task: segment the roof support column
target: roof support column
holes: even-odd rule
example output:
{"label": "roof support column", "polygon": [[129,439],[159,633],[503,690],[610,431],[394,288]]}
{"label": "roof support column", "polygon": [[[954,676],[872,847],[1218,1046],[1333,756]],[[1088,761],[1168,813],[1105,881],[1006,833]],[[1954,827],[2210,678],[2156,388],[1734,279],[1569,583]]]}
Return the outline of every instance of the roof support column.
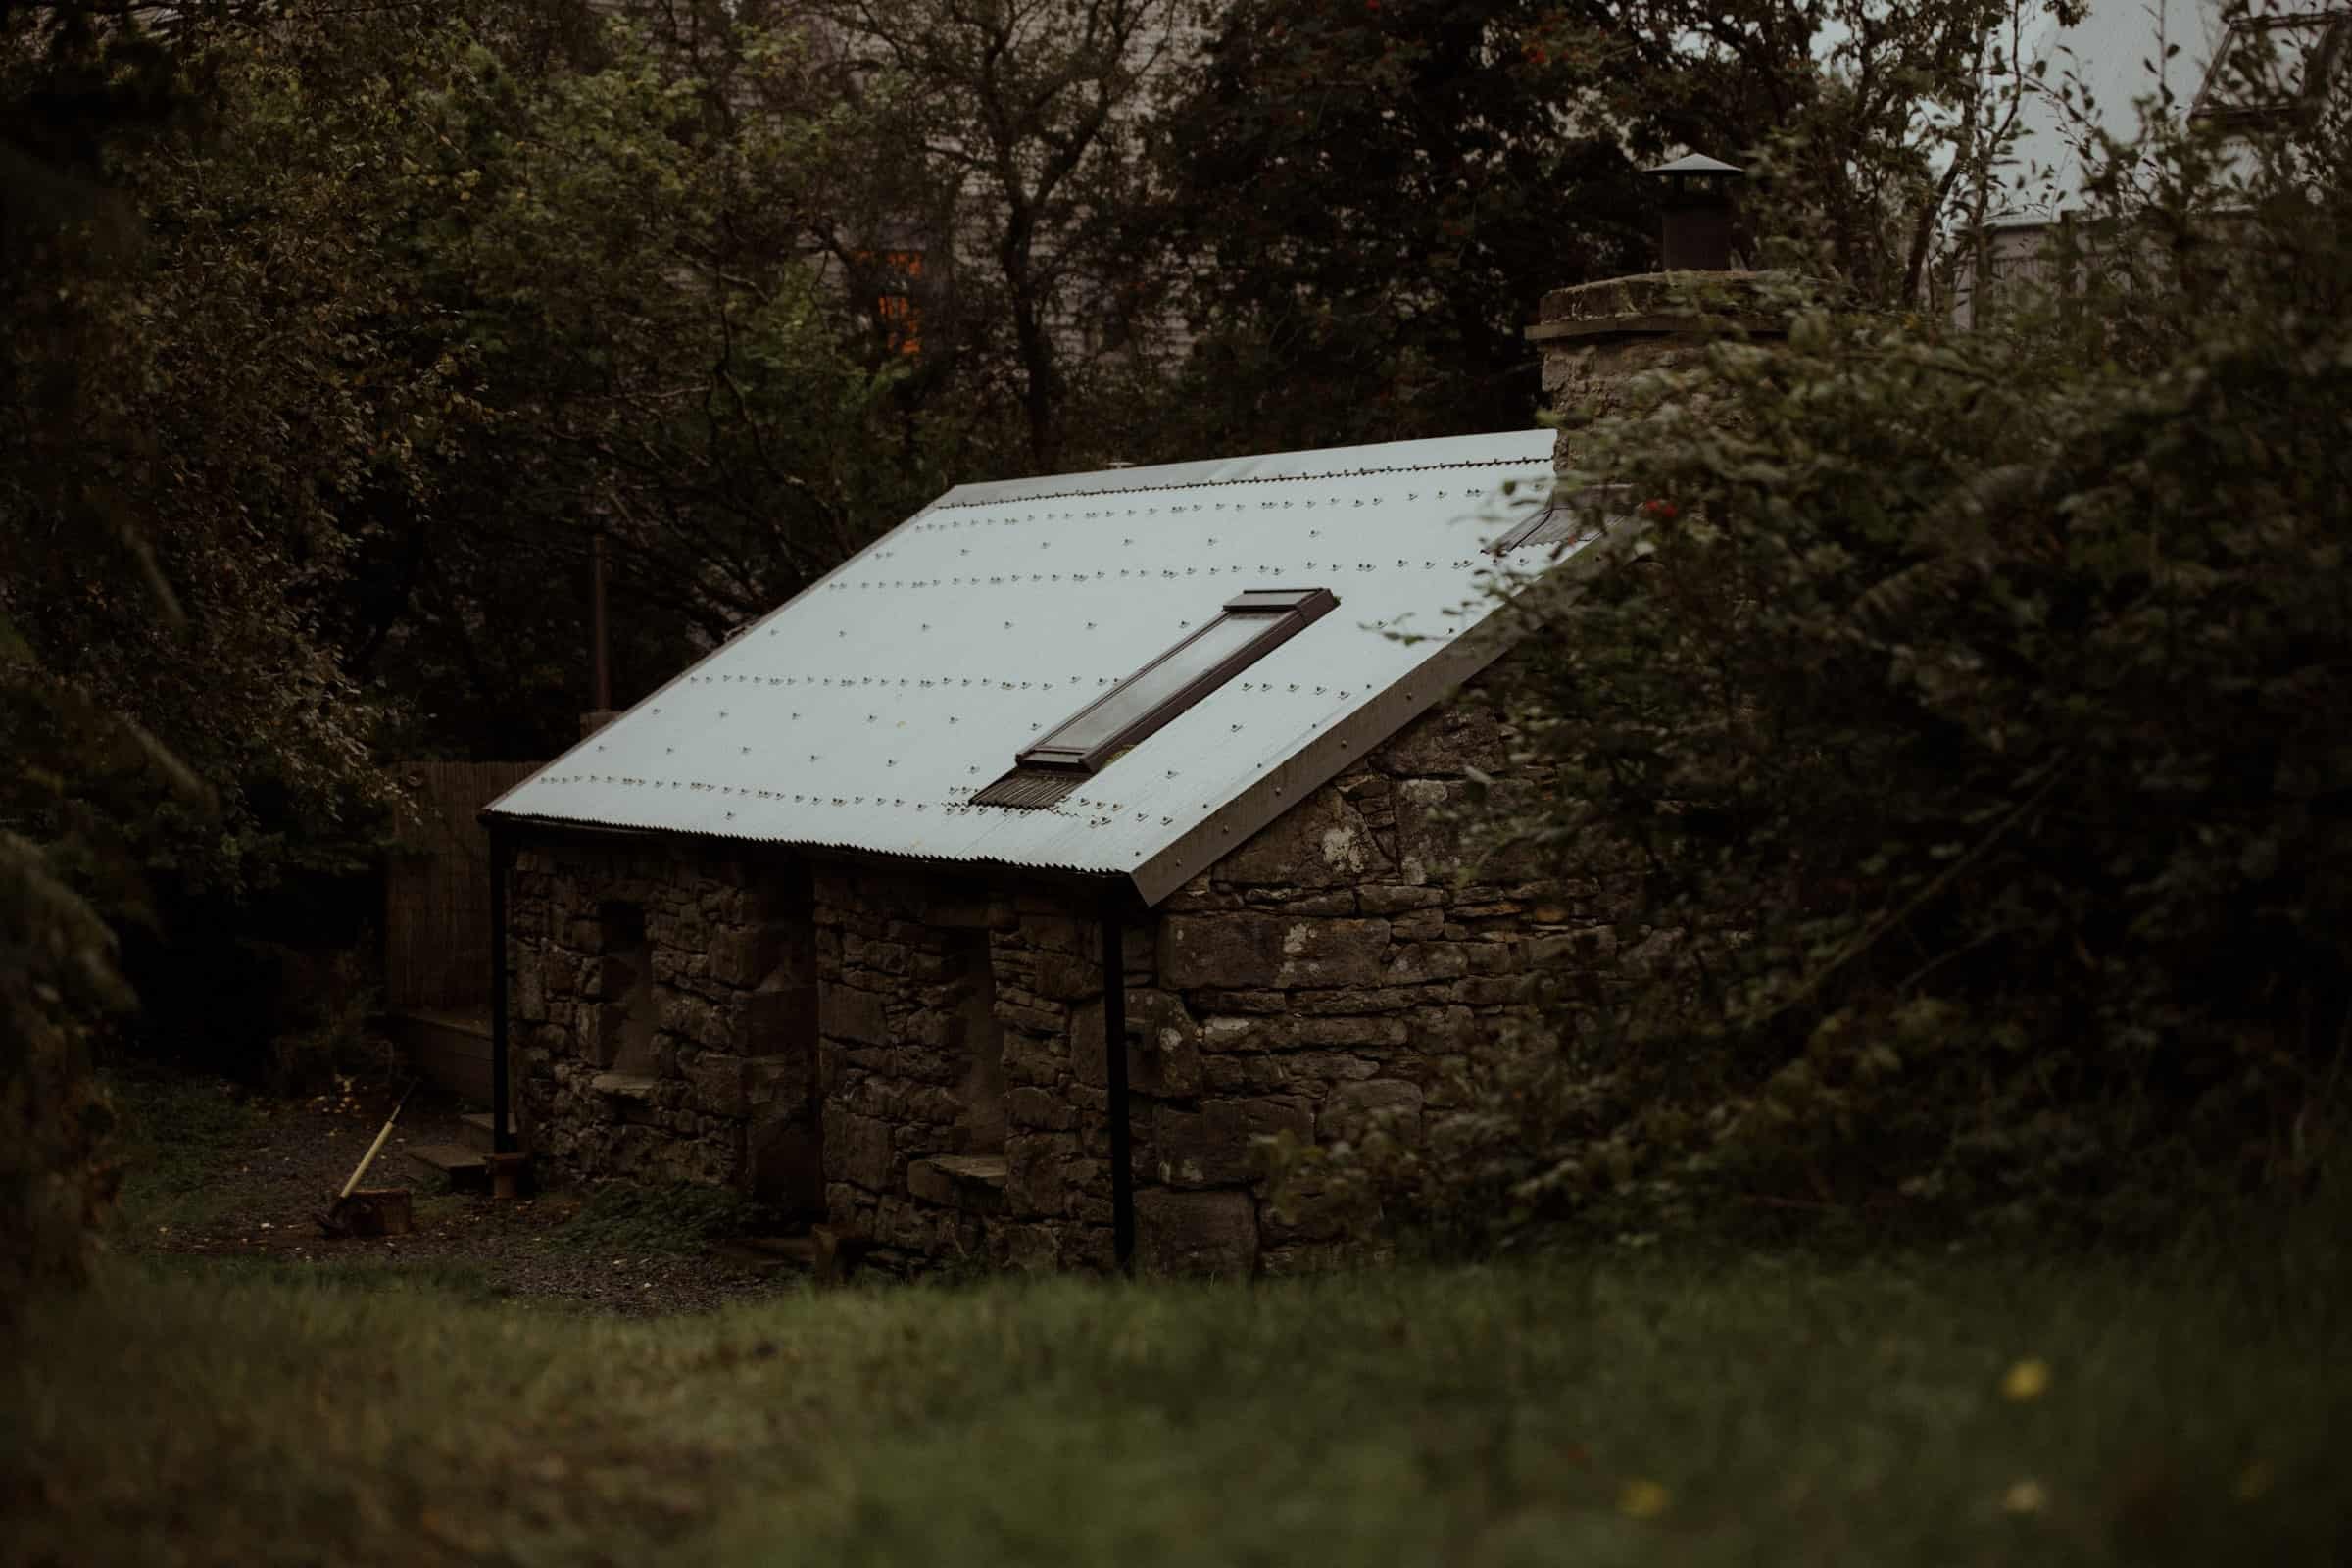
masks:
{"label": "roof support column", "polygon": [[501,1155],[516,1152],[516,1143],[511,1120],[510,1023],[509,884],[514,862],[514,848],[509,834],[494,819],[489,822],[491,1011],[493,1152]]}
{"label": "roof support column", "polygon": [[1102,947],[1103,970],[1103,1033],[1109,1140],[1114,1256],[1119,1271],[1132,1273],[1135,1236],[1128,1062],[1126,1044],[1126,998],[1122,924],[1115,895],[1104,898],[1102,914]]}

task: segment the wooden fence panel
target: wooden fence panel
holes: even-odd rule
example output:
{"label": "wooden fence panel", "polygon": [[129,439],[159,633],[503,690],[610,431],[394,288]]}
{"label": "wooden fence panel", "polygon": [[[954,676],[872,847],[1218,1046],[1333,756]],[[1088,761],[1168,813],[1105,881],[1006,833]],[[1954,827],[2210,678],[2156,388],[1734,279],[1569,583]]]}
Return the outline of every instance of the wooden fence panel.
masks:
{"label": "wooden fence panel", "polygon": [[487,833],[475,820],[478,810],[544,765],[537,762],[427,762],[410,763],[399,772],[413,798],[385,872],[385,1002],[387,1010],[470,1007],[487,1004],[490,887]]}

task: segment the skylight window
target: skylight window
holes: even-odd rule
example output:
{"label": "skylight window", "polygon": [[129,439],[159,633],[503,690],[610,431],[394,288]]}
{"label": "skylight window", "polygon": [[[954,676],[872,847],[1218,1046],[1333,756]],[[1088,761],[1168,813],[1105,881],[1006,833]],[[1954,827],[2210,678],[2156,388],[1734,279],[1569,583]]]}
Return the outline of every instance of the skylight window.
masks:
{"label": "skylight window", "polygon": [[1089,778],[1335,607],[1339,601],[1328,589],[1248,591],[1225,603],[1223,612],[1076,712],[1016,757],[1014,769],[973,797],[973,804],[1038,808],[1056,804]]}
{"label": "skylight window", "polygon": [[1544,508],[1500,536],[1490,548],[1490,554],[1501,556],[1522,548],[1557,546],[1594,537],[1611,525],[1631,520],[1630,484],[1593,485],[1567,494],[1555,494]]}

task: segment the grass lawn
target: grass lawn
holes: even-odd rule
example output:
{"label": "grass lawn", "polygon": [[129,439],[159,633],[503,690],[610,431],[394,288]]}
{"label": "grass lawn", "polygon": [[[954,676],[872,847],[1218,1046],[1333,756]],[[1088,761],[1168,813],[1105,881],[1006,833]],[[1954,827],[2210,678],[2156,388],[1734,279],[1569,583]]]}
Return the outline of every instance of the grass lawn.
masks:
{"label": "grass lawn", "polygon": [[0,1403],[0,1554],[24,1563],[2312,1563],[2352,1560],[2341,1434],[2352,1431],[2352,1348],[2332,1245],[2320,1270],[2278,1255],[2234,1272],[1940,1260],[1896,1264],[1630,1257],[1229,1286],[1061,1281],[811,1293],[717,1314],[632,1322],[527,1312],[475,1292],[257,1265],[120,1262],[83,1298],[36,1304],[18,1329]]}

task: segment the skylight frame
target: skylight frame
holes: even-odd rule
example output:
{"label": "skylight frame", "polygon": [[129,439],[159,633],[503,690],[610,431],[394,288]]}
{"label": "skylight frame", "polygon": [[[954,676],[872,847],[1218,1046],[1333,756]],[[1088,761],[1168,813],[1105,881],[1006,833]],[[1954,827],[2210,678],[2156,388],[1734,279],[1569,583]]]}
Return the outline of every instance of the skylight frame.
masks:
{"label": "skylight frame", "polygon": [[[974,796],[971,803],[1036,810],[1055,805],[1108,763],[1149,737],[1339,606],[1338,596],[1327,588],[1250,590],[1226,601],[1218,614],[1053,727],[1041,739],[1016,754],[1012,769]],[[1127,701],[1158,669],[1182,659],[1205,639],[1228,636],[1235,620],[1260,623],[1249,638],[1117,727],[1087,743],[1062,738],[1087,729],[1088,721]]]}
{"label": "skylight frame", "polygon": [[1554,494],[1545,507],[1502,533],[1489,548],[1488,553],[1500,559],[1519,549],[1542,546],[1560,547],[1579,543],[1604,532],[1614,524],[1632,520],[1634,508],[1629,504],[1634,488],[1629,484],[1617,483],[1587,486],[1564,495]]}
{"label": "skylight frame", "polygon": [[[1250,590],[1224,603],[1219,614],[1074,712],[1015,757],[1017,765],[1094,773],[1116,755],[1135,746],[1337,606],[1339,600],[1329,589]],[[1201,641],[1218,633],[1227,622],[1245,618],[1265,621],[1257,635],[1104,738],[1087,746],[1056,744],[1056,738],[1080,727],[1090,717],[1126,700],[1130,691]]]}

